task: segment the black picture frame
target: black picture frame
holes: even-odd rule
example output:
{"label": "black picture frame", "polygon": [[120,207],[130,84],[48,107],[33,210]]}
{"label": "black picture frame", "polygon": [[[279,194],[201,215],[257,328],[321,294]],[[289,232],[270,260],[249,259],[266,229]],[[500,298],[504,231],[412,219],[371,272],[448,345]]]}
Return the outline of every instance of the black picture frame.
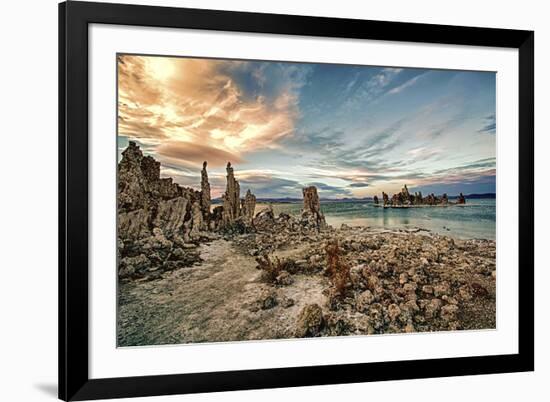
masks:
{"label": "black picture frame", "polygon": [[[534,191],[534,32],[517,30],[329,18],[130,5],[71,1],[59,4],[59,398],[65,400],[83,400],[284,387],[451,376],[529,371],[534,370],[534,200],[532,196]],[[302,367],[99,379],[89,379],[88,320],[88,173],[88,25],[92,23],[294,35],[513,48],[519,50],[519,128],[519,186],[517,195],[519,208],[519,326],[517,354]]]}

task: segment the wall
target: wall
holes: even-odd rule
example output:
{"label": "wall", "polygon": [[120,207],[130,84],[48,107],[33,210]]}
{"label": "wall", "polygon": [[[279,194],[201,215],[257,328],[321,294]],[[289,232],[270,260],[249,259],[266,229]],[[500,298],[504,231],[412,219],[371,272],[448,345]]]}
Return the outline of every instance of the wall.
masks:
{"label": "wall", "polygon": [[[0,25],[2,53],[0,81],[0,101],[2,108],[0,171],[2,175],[2,191],[0,195],[2,260],[0,272],[0,304],[1,308],[0,353],[0,399],[8,401],[38,401],[55,399],[57,363],[57,42],[57,6],[54,0],[28,0],[19,2],[3,2]],[[266,2],[239,0],[195,0],[191,1],[145,1],[152,4],[357,18],[527,29],[536,30],[536,158],[537,174],[536,211],[537,253],[536,257],[537,353],[536,373],[481,376],[318,387],[157,398],[158,401],[246,401],[315,400],[324,401],[353,399],[427,401],[502,400],[542,400],[547,393],[544,380],[550,376],[549,348],[546,339],[550,326],[547,315],[548,303],[545,286],[550,278],[544,252],[548,238],[545,228],[549,214],[543,203],[550,195],[546,181],[549,122],[544,117],[550,104],[548,97],[550,62],[550,28],[544,2],[531,0],[518,2],[466,0],[452,3],[432,0],[374,2],[343,0],[329,2],[284,0]]]}

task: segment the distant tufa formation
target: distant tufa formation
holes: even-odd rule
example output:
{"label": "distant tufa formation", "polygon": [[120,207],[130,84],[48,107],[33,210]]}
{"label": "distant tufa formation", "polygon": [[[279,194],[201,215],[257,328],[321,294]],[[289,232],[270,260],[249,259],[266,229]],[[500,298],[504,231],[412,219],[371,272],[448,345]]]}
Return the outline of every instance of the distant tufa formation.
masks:
{"label": "distant tufa formation", "polygon": [[[382,191],[383,206],[386,207],[415,206],[427,205],[431,206],[436,205],[462,204],[466,203],[464,195],[461,192],[456,202],[449,202],[448,197],[446,193],[438,197],[431,193],[426,197],[422,197],[422,192],[415,192],[414,195],[410,194],[406,185],[405,185],[399,193],[393,195],[390,199],[386,193]],[[374,196],[373,201],[375,205],[379,205],[379,201],[377,196]]]}

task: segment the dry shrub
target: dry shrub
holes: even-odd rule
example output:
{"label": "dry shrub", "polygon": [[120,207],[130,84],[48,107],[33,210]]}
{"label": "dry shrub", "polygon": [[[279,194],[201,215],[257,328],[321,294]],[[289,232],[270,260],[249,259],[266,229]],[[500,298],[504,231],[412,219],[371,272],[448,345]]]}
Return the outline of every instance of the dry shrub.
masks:
{"label": "dry shrub", "polygon": [[325,249],[327,256],[327,272],[332,282],[333,287],[338,295],[343,296],[351,280],[350,275],[350,268],[341,258],[341,250],[337,240],[333,240],[328,243]]}
{"label": "dry shrub", "polygon": [[258,265],[256,268],[261,270],[263,274],[262,279],[269,283],[275,283],[277,278],[282,271],[287,271],[291,273],[295,270],[295,264],[293,260],[287,259],[282,260],[278,257],[271,259],[266,255],[255,258]]}
{"label": "dry shrub", "polygon": [[327,268],[326,272],[331,279],[340,265],[340,251],[337,239],[332,241],[328,242],[325,248],[326,253],[327,257]]}
{"label": "dry shrub", "polygon": [[295,260],[294,260],[290,258],[286,258],[279,262],[281,263],[282,269],[290,273],[291,274],[295,274],[301,271],[300,270],[299,268],[296,264]]}

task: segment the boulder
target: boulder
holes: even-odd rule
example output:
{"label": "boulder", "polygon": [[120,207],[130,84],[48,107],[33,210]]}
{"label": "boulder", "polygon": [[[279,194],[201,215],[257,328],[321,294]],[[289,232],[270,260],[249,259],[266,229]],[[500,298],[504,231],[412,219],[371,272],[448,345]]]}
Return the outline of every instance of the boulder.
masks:
{"label": "boulder", "polygon": [[264,310],[270,309],[274,307],[278,304],[277,295],[275,291],[271,289],[268,289],[263,292],[260,296],[259,301],[260,307],[263,311]]}
{"label": "boulder", "polygon": [[361,312],[367,312],[370,305],[374,302],[375,298],[371,291],[370,290],[366,290],[357,296],[356,301],[356,309]]}
{"label": "boulder", "polygon": [[299,314],[296,325],[296,337],[314,337],[319,335],[322,329],[324,324],[324,320],[323,313],[321,307],[317,304],[309,304],[304,307]]}

